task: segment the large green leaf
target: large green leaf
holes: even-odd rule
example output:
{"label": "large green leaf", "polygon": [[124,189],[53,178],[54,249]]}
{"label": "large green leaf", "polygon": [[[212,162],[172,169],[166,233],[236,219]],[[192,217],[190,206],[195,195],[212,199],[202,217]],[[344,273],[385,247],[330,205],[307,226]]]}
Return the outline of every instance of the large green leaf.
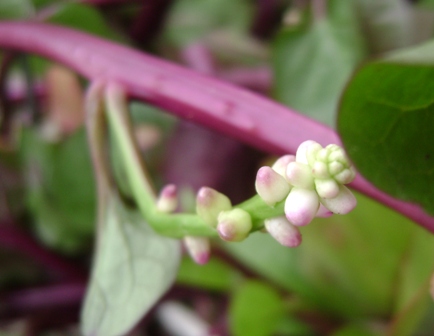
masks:
{"label": "large green leaf", "polygon": [[346,82],[357,64],[362,60],[365,55],[364,43],[360,34],[354,12],[353,1],[343,0],[345,1],[331,1],[328,17],[292,28],[283,29],[278,35],[273,46],[274,90],[275,97],[283,103],[307,115],[330,125],[334,125],[337,108],[338,100]]}
{"label": "large green leaf", "polygon": [[29,17],[34,14],[34,8],[30,0],[0,0],[0,19],[9,19],[7,20],[16,19],[25,19]]}
{"label": "large green leaf", "polygon": [[282,298],[276,290],[266,284],[256,281],[246,281],[234,294],[229,309],[231,334],[235,336],[242,336],[246,335],[253,336],[266,336],[271,335],[278,325],[278,323],[284,313],[284,306]]}
{"label": "large green leaf", "polygon": [[348,154],[360,172],[376,186],[395,197],[420,204],[430,213],[434,213],[434,206],[432,200],[434,196],[434,134],[431,129],[434,122],[434,90],[433,77],[434,73],[433,60],[434,42],[422,46],[393,54],[383,60],[369,63],[358,71],[348,86],[342,98],[338,123],[338,129]]}
{"label": "large green leaf", "polygon": [[289,249],[281,246],[268,235],[259,233],[253,234],[241,244],[224,244],[234,256],[272,281],[289,290],[296,293],[313,306],[327,314],[341,318],[359,318],[363,316],[384,316],[396,313],[409,303],[432,272],[434,265],[434,237],[421,229],[408,220],[388,209],[358,194],[358,205],[352,213],[344,216],[335,216],[325,219],[318,219],[302,229],[303,241],[299,248]]}
{"label": "large green leaf", "polygon": [[109,196],[101,235],[99,239],[91,278],[82,313],[81,324],[83,334],[87,336],[113,336],[124,335],[145,315],[172,284],[175,279],[180,257],[180,250],[179,241],[158,235],[144,221],[138,211],[130,209],[114,193]]}

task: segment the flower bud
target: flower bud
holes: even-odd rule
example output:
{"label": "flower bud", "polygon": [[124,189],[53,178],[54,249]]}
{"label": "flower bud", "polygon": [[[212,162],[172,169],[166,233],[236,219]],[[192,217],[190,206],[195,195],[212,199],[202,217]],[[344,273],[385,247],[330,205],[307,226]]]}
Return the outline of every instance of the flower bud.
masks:
{"label": "flower bud", "polygon": [[298,188],[294,188],[290,192],[286,200],[284,209],[286,217],[292,224],[298,226],[302,226],[306,225],[310,223],[317,213],[319,206],[319,199],[317,193],[313,190]]}
{"label": "flower bud", "polygon": [[333,215],[333,212],[328,209],[322,204],[320,202],[320,205],[317,212],[315,217],[325,218],[329,217]]}
{"label": "flower bud", "polygon": [[218,216],[221,211],[230,210],[232,207],[231,203],[228,197],[222,194],[211,188],[207,187],[202,187],[199,191],[197,195],[196,202],[196,210],[198,215],[210,226],[215,228],[218,222],[217,219]]}
{"label": "flower bud", "polygon": [[327,198],[327,199],[336,197],[338,195],[339,191],[339,186],[337,182],[332,178],[327,178],[329,179],[315,179],[315,188],[319,196],[319,197],[323,198]]}
{"label": "flower bud", "polygon": [[270,206],[274,206],[278,202],[282,201],[288,194],[291,188],[287,181],[280,175],[271,168],[266,166],[259,169],[257,175],[255,183],[255,187],[257,192],[264,202]]}
{"label": "flower bud", "polygon": [[177,190],[176,186],[172,184],[169,184],[164,187],[161,191],[157,200],[156,206],[158,211],[166,213],[170,213],[175,211],[178,205],[178,201]]}
{"label": "flower bud", "polygon": [[288,164],[286,173],[287,179],[291,185],[295,187],[307,189],[314,189],[314,180],[312,174],[311,169],[308,165],[301,163],[297,162],[293,162]]}
{"label": "flower bud", "polygon": [[272,237],[278,241],[281,245],[289,247],[296,247],[301,244],[302,238],[298,228],[290,223],[284,216],[279,216],[281,217],[277,217],[265,220],[265,227]]}
{"label": "flower bud", "polygon": [[202,265],[207,263],[209,259],[210,253],[210,243],[208,238],[202,237],[185,236],[183,240],[186,248],[191,258],[198,264]]}
{"label": "flower bud", "polygon": [[336,214],[346,214],[353,210],[357,203],[357,201],[355,197],[349,189],[342,185],[339,188],[339,192],[337,196],[333,198],[328,199],[324,198],[321,199],[321,203],[327,208],[331,211]]}
{"label": "flower bud", "polygon": [[230,241],[241,241],[245,239],[248,235],[252,227],[252,223],[251,218],[249,213],[243,210],[238,208],[233,209],[228,211],[223,211],[219,213],[218,219],[218,223],[217,230],[219,235],[223,240]]}
{"label": "flower bud", "polygon": [[307,140],[300,144],[296,152],[296,162],[302,163],[304,164],[308,164],[307,153],[309,146],[317,144],[315,141],[311,140]]}
{"label": "flower bud", "polygon": [[293,155],[285,155],[276,160],[276,161],[272,166],[271,168],[280,175],[285,178],[286,178],[286,170],[289,163],[295,161],[295,156]]}

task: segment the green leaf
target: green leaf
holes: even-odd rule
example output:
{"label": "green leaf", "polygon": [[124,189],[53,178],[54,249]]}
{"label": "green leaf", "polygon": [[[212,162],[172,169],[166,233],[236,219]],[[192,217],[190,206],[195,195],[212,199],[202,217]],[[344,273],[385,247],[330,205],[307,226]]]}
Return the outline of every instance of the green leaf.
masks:
{"label": "green leaf", "polygon": [[174,282],[180,259],[180,250],[179,241],[158,235],[144,222],[141,215],[138,211],[130,209],[120,200],[116,194],[112,193],[109,197],[104,218],[104,225],[97,250],[91,278],[82,313],[81,326],[84,336],[114,336],[126,334],[152,307]]}
{"label": "green leaf", "polygon": [[[267,278],[288,290],[297,294],[309,304],[329,315],[341,318],[360,318],[360,316],[381,316],[392,314],[395,310],[396,296],[404,295],[402,299],[407,304],[411,297],[417,292],[425,278],[416,279],[415,276],[423,275],[422,268],[426,274],[433,268],[434,260],[430,256],[434,255],[434,237],[416,226],[410,221],[365,197],[357,195],[358,205],[350,214],[343,216],[335,216],[324,219],[317,219],[308,226],[301,228],[303,242],[299,247],[292,249],[282,247],[268,235],[259,233],[253,234],[242,243],[224,245],[235,257]],[[396,282],[403,280],[403,287],[397,287]],[[413,252],[415,257],[407,258]],[[423,239],[416,238],[419,234]]]}
{"label": "green leaf", "polygon": [[188,256],[182,259],[176,282],[183,284],[205,288],[211,290],[222,291],[226,291],[232,288],[235,284],[241,280],[241,273],[215,258],[211,258],[207,264],[200,266],[192,261]]}
{"label": "green leaf", "polygon": [[434,213],[434,176],[432,172],[434,165],[434,134],[431,127],[434,121],[434,87],[431,83],[434,73],[432,61],[433,42],[422,46],[392,55],[383,60],[369,63],[358,71],[348,86],[342,98],[338,122],[338,129],[348,154],[361,174],[379,188],[393,196],[408,201],[418,203],[430,213]]}
{"label": "green leaf", "polygon": [[32,213],[37,232],[41,239],[47,244],[68,253],[74,253],[89,245],[94,232],[95,210],[96,206],[95,195],[95,186],[90,158],[87,149],[86,135],[83,128],[66,139],[59,142],[53,142],[47,141],[39,130],[33,129],[25,129],[22,133],[20,153],[24,172],[27,180],[27,201],[28,209]]}
{"label": "green leaf", "polygon": [[413,42],[417,28],[422,28],[415,26],[414,15],[412,8],[406,1],[398,0],[356,0],[358,12],[358,16],[364,29],[364,34],[372,53],[377,54],[392,50],[409,46]]}
{"label": "green leaf", "polygon": [[364,43],[358,28],[352,1],[332,1],[333,6],[330,6],[329,17],[308,24],[304,24],[299,27],[283,29],[277,36],[273,46],[274,90],[274,95],[277,100],[313,118],[330,125],[334,125],[337,108],[338,100],[346,82],[357,64],[362,60],[365,55]]}
{"label": "green leaf", "polygon": [[229,313],[231,334],[235,336],[242,336],[246,335],[253,336],[265,336],[272,335],[284,313],[284,305],[281,297],[278,292],[271,287],[263,283],[256,281],[246,281],[234,294],[230,304]]}
{"label": "green leaf", "polygon": [[167,23],[164,35],[171,42],[181,46],[191,43],[203,38],[215,30],[226,30],[239,33],[248,30],[253,11],[249,1],[243,0],[182,0],[175,2],[167,19]]}
{"label": "green leaf", "polygon": [[0,3],[0,19],[2,20],[9,19],[7,20],[16,19],[24,19],[28,18],[34,14],[34,8],[30,0],[2,0]]}

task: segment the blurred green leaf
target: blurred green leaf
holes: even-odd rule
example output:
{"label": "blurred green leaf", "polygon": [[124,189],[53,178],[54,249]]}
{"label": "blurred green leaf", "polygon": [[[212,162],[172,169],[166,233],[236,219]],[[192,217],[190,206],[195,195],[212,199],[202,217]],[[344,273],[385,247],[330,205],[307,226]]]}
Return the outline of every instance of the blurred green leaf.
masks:
{"label": "blurred green leaf", "polygon": [[168,17],[165,34],[166,38],[173,43],[179,46],[183,46],[201,39],[215,30],[227,30],[235,32],[246,31],[249,26],[253,11],[253,9],[249,1],[245,0],[180,0],[175,2]]}
{"label": "blurred green leaf", "polygon": [[180,257],[180,250],[179,241],[158,235],[144,222],[140,213],[127,207],[114,192],[109,197],[104,218],[104,224],[96,253],[91,279],[82,312],[81,325],[84,336],[116,336],[125,334],[145,315],[172,284],[175,279]]}
{"label": "blurred green leaf", "polygon": [[218,291],[226,291],[231,289],[241,278],[241,273],[215,258],[211,258],[207,264],[203,265],[199,265],[193,262],[188,256],[182,259],[177,278],[178,283],[185,284]]}
{"label": "blurred green leaf", "polygon": [[[341,318],[359,318],[363,316],[382,316],[393,313],[396,297],[400,294],[396,290],[396,281],[407,278],[412,278],[414,282],[407,280],[408,286],[404,291],[411,291],[412,295],[406,294],[402,301],[408,302],[408,298],[416,293],[426,278],[415,279],[409,274],[412,270],[425,268],[427,273],[432,271],[434,263],[434,237],[396,213],[358,194],[358,206],[350,214],[343,216],[335,216],[325,219],[316,219],[313,223],[302,229],[303,243],[295,249],[289,249],[281,246],[268,235],[259,233],[253,234],[242,243],[224,245],[234,256],[269,279],[285,288],[298,294],[309,303],[327,314]],[[408,252],[410,244],[419,234],[421,238],[415,246],[422,252]],[[410,253],[414,253],[418,256],[410,261],[405,258]]]}
{"label": "blurred green leaf", "polygon": [[231,334],[235,336],[265,336],[272,335],[284,313],[284,305],[281,297],[278,292],[271,287],[258,281],[247,281],[235,291],[230,304],[229,313]]}
{"label": "blurred green leaf", "polygon": [[37,232],[43,241],[50,246],[68,253],[74,253],[89,245],[94,232],[95,210],[96,205],[95,198],[95,187],[90,159],[87,149],[86,135],[83,128],[66,139],[59,142],[50,142],[44,139],[40,131],[35,129],[26,129],[22,131],[21,145],[20,149],[23,167],[27,182],[27,202],[29,210],[32,213]]}
{"label": "blurred green leaf", "polygon": [[340,328],[335,332],[334,332],[330,335],[335,336],[381,336],[385,334],[380,330],[375,330],[375,324],[374,327],[360,323],[354,322],[356,323],[351,323]]}
{"label": "blurred green leaf", "polygon": [[274,42],[272,63],[274,70],[274,95],[277,100],[309,116],[329,125],[334,125],[338,101],[345,84],[356,65],[365,57],[364,41],[358,27],[353,5],[353,1],[344,0],[330,1],[328,17],[302,24],[297,27],[283,29],[277,36]]}
{"label": "blurred green leaf", "polygon": [[364,33],[372,53],[376,54],[392,50],[409,46],[413,41],[416,34],[412,6],[404,0],[356,0],[358,13],[358,17],[364,29]]}
{"label": "blurred green leaf", "polygon": [[434,213],[433,199],[434,195],[434,176],[431,171],[434,164],[434,134],[431,127],[434,121],[434,86],[432,80],[434,73],[433,61],[434,42],[422,46],[394,54],[383,60],[369,63],[359,70],[349,84],[342,98],[338,123],[338,129],[348,154],[360,172],[377,187],[395,197],[420,204],[430,213]]}
{"label": "blurred green leaf", "polygon": [[27,18],[34,14],[34,8],[30,0],[0,0],[0,20],[26,19]]}

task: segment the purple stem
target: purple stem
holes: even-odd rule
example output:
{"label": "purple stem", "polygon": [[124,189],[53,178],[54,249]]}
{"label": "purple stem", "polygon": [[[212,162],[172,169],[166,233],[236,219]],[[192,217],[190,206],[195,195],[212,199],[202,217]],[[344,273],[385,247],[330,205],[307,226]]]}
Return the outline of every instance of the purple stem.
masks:
{"label": "purple stem", "polygon": [[0,310],[1,314],[14,315],[18,315],[27,314],[33,311],[39,311],[43,309],[50,309],[74,305],[80,304],[84,295],[85,289],[85,283],[83,282],[76,283],[55,285],[50,287],[22,290],[4,295],[1,299]]}
{"label": "purple stem", "polygon": [[[117,44],[62,27],[38,23],[20,22],[0,22],[0,47],[14,49],[38,54],[67,65],[90,80],[98,80],[116,81],[124,87],[131,97],[146,101],[179,116],[211,128],[258,148],[275,154],[294,153],[301,142],[311,139],[325,145],[332,143],[342,143],[334,130],[275,102],[238,87],[192,71],[176,65]],[[378,190],[359,175],[351,187],[375,199],[405,215],[430,231],[434,233],[434,218],[425,213],[421,207],[395,199]]]}
{"label": "purple stem", "polygon": [[29,235],[24,231],[17,227],[16,223],[15,223],[10,220],[2,220],[0,223],[0,246],[22,254],[28,257],[53,272],[69,280],[85,281],[87,278],[86,272],[80,268],[72,264],[68,261],[60,257],[56,254],[46,249],[40,245]]}

